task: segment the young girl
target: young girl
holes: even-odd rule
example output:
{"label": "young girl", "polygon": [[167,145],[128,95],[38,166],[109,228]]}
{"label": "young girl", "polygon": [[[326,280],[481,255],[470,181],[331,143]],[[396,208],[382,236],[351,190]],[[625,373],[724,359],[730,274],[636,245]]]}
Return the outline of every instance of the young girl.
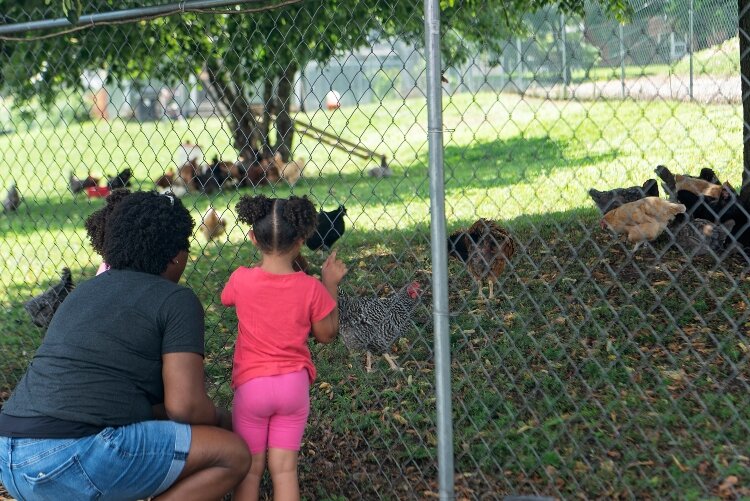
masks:
{"label": "young girl", "polygon": [[305,240],[315,231],[317,220],[316,209],[307,198],[271,199],[261,195],[251,198],[243,196],[237,206],[238,219],[252,226],[248,237],[262,253],[262,262],[256,267],[239,267],[230,277],[221,294],[222,304],[236,307],[239,327],[235,349],[232,382],[235,393],[233,408],[233,429],[246,440],[252,455],[252,466],[245,479],[235,491],[235,500],[258,500],[260,482],[268,453],[268,467],[273,481],[274,499],[288,501],[298,500],[297,456],[309,412],[309,387],[316,373],[307,344],[309,332],[321,343],[332,342],[338,331],[337,286],[348,270],[333,252],[322,266],[321,281],[293,269],[293,262]]}
{"label": "young girl", "polygon": [[[125,198],[132,193],[127,189],[115,189],[106,197],[106,201],[104,206],[91,214],[85,221],[85,227],[93,248],[100,256],[104,256],[104,238],[106,230],[107,222],[114,209]],[[95,274],[99,275],[110,268],[103,260]]]}

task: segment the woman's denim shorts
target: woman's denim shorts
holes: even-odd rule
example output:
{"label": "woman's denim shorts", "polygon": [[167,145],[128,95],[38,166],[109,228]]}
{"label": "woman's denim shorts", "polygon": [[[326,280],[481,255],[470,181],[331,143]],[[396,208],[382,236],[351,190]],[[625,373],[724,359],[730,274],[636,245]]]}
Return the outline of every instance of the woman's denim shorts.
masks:
{"label": "woman's denim shorts", "polygon": [[33,439],[0,437],[0,481],[9,493],[19,501],[70,500],[128,500],[143,499],[160,494],[171,486],[183,470],[191,444],[191,429],[189,425],[166,421],[149,421],[116,428],[106,428],[96,435],[73,439]]}

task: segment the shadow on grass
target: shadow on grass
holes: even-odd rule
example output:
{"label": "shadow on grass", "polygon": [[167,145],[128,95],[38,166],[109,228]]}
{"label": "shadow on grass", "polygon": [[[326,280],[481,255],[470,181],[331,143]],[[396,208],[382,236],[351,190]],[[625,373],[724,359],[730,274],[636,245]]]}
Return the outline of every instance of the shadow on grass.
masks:
{"label": "shadow on grass", "polygon": [[531,182],[536,177],[549,174],[555,170],[580,167],[615,158],[618,153],[614,149],[604,154],[570,159],[564,154],[570,145],[568,141],[557,140],[549,137],[514,137],[509,139],[486,142],[475,142],[467,146],[448,145],[445,150],[446,189],[459,188],[487,188],[507,186],[522,182]]}

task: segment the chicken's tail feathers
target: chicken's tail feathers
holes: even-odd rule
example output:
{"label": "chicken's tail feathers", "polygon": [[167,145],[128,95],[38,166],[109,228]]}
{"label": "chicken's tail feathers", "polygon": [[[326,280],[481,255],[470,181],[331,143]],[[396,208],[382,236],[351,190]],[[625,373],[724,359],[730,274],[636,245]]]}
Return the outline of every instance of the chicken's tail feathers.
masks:
{"label": "chicken's tail feathers", "polygon": [[642,184],[644,196],[654,196],[659,197],[659,190],[657,182],[655,179],[649,179]]}
{"label": "chicken's tail feathers", "polygon": [[67,267],[63,267],[61,275],[61,282],[64,286],[67,291],[72,291],[75,286],[72,277],[71,270]]}
{"label": "chicken's tail feathers", "polygon": [[676,187],[676,181],[674,176],[671,172],[666,166],[662,165],[656,165],[655,172],[660,179],[665,182],[665,187],[670,191],[675,191]]}
{"label": "chicken's tail feathers", "polygon": [[71,272],[70,268],[66,267],[64,267],[61,272],[61,279],[64,281],[70,280],[71,276]]}
{"label": "chicken's tail feathers", "polygon": [[699,178],[714,184],[721,184],[713,169],[705,167],[700,170]]}

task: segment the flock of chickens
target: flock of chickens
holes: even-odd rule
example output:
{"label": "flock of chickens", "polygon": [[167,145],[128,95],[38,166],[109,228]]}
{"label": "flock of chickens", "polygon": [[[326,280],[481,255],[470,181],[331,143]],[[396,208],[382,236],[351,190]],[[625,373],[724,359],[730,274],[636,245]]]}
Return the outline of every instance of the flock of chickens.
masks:
{"label": "flock of chickens", "polygon": [[181,144],[175,154],[176,173],[170,167],[155,183],[158,191],[169,191],[178,196],[190,193],[200,193],[211,194],[222,191],[228,186],[236,188],[261,186],[276,183],[283,179],[290,187],[295,185],[302,175],[306,163],[301,159],[285,162],[278,151],[273,157],[253,151],[248,159],[241,157],[235,162],[222,161],[216,156],[209,165],[204,160],[203,149],[198,145],[188,141]]}
{"label": "flock of chickens", "polygon": [[[703,169],[699,176],[673,175],[665,166],[658,166],[655,170],[670,200],[660,198],[656,179],[649,179],[642,185],[605,191],[589,190],[589,194],[603,215],[601,227],[622,235],[633,245],[633,253],[646,242],[653,241],[668,229],[677,244],[689,255],[699,255],[711,252],[720,254],[734,242],[742,246],[750,246],[747,212],[739,201],[737,192],[727,183],[721,184],[712,169]],[[422,294],[419,282],[411,282],[387,297],[340,295],[340,337],[350,351],[367,351],[366,370],[371,371],[372,355],[383,355],[392,369],[399,369],[389,352],[391,347],[406,331],[411,324],[411,316]],[[463,264],[473,279],[479,283],[481,294],[483,281],[488,280],[490,298],[494,296],[493,286],[516,252],[516,243],[510,233],[495,221],[481,218],[470,226],[453,232],[447,239],[448,254]],[[35,325],[46,328],[58,306],[73,288],[70,270],[65,268],[59,283],[24,304]],[[169,190],[184,186],[187,192],[196,189],[203,191],[215,180],[219,187],[235,174],[217,161],[200,175],[192,170],[197,158],[188,157],[179,170],[180,176],[169,179]],[[346,209],[343,205],[332,211],[319,213],[317,231],[305,242],[310,250],[329,249],[344,234]],[[201,223],[201,230],[209,240],[224,231],[224,223],[214,207],[209,207]],[[16,210],[22,200],[13,185],[2,205],[5,212]],[[108,180],[108,187],[129,186],[131,173],[127,170]],[[71,176],[71,188],[82,189],[98,185],[98,180],[89,177],[79,181]],[[308,265],[301,253],[295,262],[295,269],[308,273]],[[286,176],[287,171],[274,166],[258,164],[266,178],[271,167]],[[222,181],[216,177],[217,169],[230,177]],[[245,175],[247,182],[254,183],[252,176]]]}
{"label": "flock of chickens", "polygon": [[646,242],[654,241],[667,230],[675,242],[689,257],[712,253],[719,255],[736,243],[742,247],[750,246],[750,231],[747,227],[748,213],[739,200],[738,194],[727,181],[722,185],[711,168],[704,168],[697,177],[686,174],[674,175],[666,166],[658,165],[655,170],[670,200],[660,198],[656,179],[649,179],[643,185],[605,191],[589,190],[589,194],[603,214],[600,227],[625,236],[628,241],[634,244],[633,253]]}

